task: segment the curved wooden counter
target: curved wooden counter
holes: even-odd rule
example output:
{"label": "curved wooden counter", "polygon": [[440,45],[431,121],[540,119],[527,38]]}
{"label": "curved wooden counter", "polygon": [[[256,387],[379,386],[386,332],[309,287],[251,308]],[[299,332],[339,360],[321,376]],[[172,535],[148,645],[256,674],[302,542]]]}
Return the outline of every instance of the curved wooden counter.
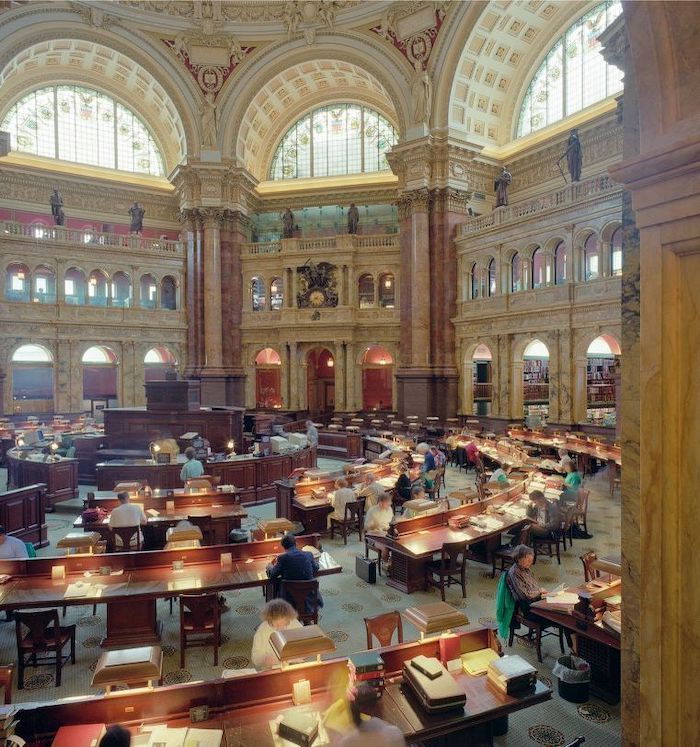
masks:
{"label": "curved wooden counter", "polygon": [[[70,458],[52,457],[52,461],[46,461],[30,458],[32,454],[38,454],[38,451],[28,452],[16,448],[8,451],[6,455],[6,459],[8,470],[8,488],[20,488],[41,483],[47,485],[46,496],[46,509],[51,511],[55,503],[77,497],[78,493],[78,460]],[[27,458],[20,458],[20,454],[26,454]]]}
{"label": "curved wooden counter", "polygon": [[[256,503],[276,499],[276,481],[285,479],[295,468],[310,468],[316,466],[316,447],[311,447],[285,454],[277,454],[266,457],[238,457],[232,460],[207,462],[205,466],[205,473],[220,478],[220,485],[235,485],[242,504]],[[181,488],[183,483],[179,476],[183,464],[155,464],[150,460],[117,460],[97,464],[96,469],[98,490],[112,490],[117,483],[138,480],[147,481],[151,488],[166,489]]]}

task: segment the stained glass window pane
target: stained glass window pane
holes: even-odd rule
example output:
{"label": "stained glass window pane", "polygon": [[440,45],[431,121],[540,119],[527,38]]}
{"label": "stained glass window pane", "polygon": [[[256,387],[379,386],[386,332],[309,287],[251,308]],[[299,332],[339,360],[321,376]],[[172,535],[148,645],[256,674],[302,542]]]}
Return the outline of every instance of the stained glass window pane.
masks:
{"label": "stained glass window pane", "polygon": [[164,175],[162,158],[153,138],[143,122],[132,112],[102,92],[78,86],[58,85],[32,92],[15,104],[7,114],[0,128],[11,132],[13,149],[42,156],[103,167],[156,175]]}
{"label": "stained glass window pane", "polygon": [[607,64],[600,53],[601,49],[598,37],[621,12],[620,0],[606,0],[573,24],[554,45],[534,75],[522,103],[516,137],[522,137],[562,119],[582,109],[622,91],[622,74],[616,67]]}
{"label": "stained glass window pane", "polygon": [[386,154],[399,139],[394,127],[376,111],[354,104],[340,103],[322,107],[305,116],[287,131],[276,151],[270,171],[270,178],[274,180],[349,174],[389,170]]}

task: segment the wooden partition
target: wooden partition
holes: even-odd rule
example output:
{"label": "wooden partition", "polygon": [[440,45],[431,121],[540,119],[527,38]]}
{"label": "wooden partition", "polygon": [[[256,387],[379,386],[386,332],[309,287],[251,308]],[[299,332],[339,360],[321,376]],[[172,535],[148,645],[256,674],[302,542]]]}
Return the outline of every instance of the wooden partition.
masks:
{"label": "wooden partition", "polygon": [[6,459],[8,470],[8,487],[13,488],[26,487],[41,483],[46,484],[45,502],[46,510],[52,510],[55,503],[73,498],[78,495],[78,463],[77,459],[59,458],[55,461],[37,461],[26,458],[20,458],[21,450],[12,448],[6,455]]}
{"label": "wooden partition", "polygon": [[[231,460],[205,462],[205,473],[219,478],[219,484],[235,486],[243,504],[258,503],[274,499],[276,495],[275,481],[284,479],[297,468],[311,468],[316,466],[316,447],[310,447],[284,454],[277,454],[266,457],[243,457]],[[183,483],[179,476],[183,464],[153,464],[152,460],[120,460],[98,464],[96,469],[98,490],[112,490],[118,482],[141,481],[148,483],[151,488],[163,490],[181,488]]]}
{"label": "wooden partition", "polygon": [[0,494],[0,523],[5,529],[8,534],[26,542],[30,542],[37,548],[43,547],[49,544],[47,537],[47,525],[45,519],[45,504],[47,487],[43,482],[8,491]]}

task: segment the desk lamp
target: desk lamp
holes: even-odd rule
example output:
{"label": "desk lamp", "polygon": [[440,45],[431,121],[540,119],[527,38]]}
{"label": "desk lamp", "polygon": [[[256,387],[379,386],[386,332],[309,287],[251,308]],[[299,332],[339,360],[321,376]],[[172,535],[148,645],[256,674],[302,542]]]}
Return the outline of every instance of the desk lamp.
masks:
{"label": "desk lamp", "polygon": [[16,447],[20,448],[25,446],[25,439],[22,437],[18,437],[16,440]]}
{"label": "desk lamp", "polygon": [[50,444],[49,449],[51,453],[51,458],[54,462],[58,459],[57,455],[56,451],[57,452],[59,448],[59,444],[54,441]]}
{"label": "desk lamp", "polygon": [[451,632],[452,628],[468,625],[469,621],[466,615],[445,602],[435,602],[408,608],[403,611],[404,618],[419,630],[421,641],[425,640],[425,636],[440,633],[439,639],[440,657],[445,664],[449,661],[459,657],[459,639]]}
{"label": "desk lamp", "polygon": [[316,661],[320,662],[322,653],[336,651],[335,643],[322,631],[318,625],[309,625],[302,628],[275,630],[270,637],[270,643],[274,652],[282,664],[282,669],[290,669],[289,660],[298,659],[316,655]]}
{"label": "desk lamp", "polygon": [[227,443],[227,449],[229,453],[229,456],[234,456],[235,454],[235,441],[231,438]]}

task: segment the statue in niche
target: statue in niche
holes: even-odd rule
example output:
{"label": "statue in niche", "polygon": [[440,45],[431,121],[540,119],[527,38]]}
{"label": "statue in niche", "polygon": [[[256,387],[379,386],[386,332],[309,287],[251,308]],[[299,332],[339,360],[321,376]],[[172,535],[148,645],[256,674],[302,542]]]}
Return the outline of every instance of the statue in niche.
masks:
{"label": "statue in niche", "polygon": [[572,182],[580,182],[582,166],[582,148],[578,132],[578,128],[573,128],[570,133],[567,144],[566,156],[568,168]]}
{"label": "statue in niche", "polygon": [[287,26],[288,33],[287,37],[288,41],[291,41],[292,37],[296,34],[303,17],[302,12],[297,3],[292,0],[286,3],[286,4],[283,16]]}
{"label": "statue in niche", "polygon": [[57,188],[56,190],[55,188],[51,196],[50,201],[51,210],[55,225],[62,226],[65,224],[65,215],[63,209],[63,200]]}
{"label": "statue in niche", "polygon": [[415,72],[411,85],[411,93],[413,101],[413,119],[416,124],[428,123],[430,119],[432,100],[432,83],[429,74],[424,68],[421,60],[416,60],[414,64]]}
{"label": "statue in niche", "polygon": [[215,94],[210,91],[205,94],[203,103],[200,112],[202,119],[202,147],[208,149],[215,149],[217,144],[217,107],[215,101]]}
{"label": "statue in niche", "polygon": [[512,180],[512,174],[508,171],[507,166],[503,166],[501,173],[494,182],[494,187],[496,194],[496,203],[495,207],[508,206],[508,199],[507,190]]}
{"label": "statue in niche", "polygon": [[359,223],[359,211],[355,204],[352,202],[347,212],[347,220],[348,234],[357,234]]}
{"label": "statue in niche", "polygon": [[143,219],[145,215],[145,209],[138,204],[138,202],[135,202],[129,209],[130,221],[130,233],[141,233],[143,229]]}
{"label": "statue in niche", "polygon": [[292,238],[294,230],[294,215],[290,208],[288,207],[281,217],[283,226],[283,238]]}

